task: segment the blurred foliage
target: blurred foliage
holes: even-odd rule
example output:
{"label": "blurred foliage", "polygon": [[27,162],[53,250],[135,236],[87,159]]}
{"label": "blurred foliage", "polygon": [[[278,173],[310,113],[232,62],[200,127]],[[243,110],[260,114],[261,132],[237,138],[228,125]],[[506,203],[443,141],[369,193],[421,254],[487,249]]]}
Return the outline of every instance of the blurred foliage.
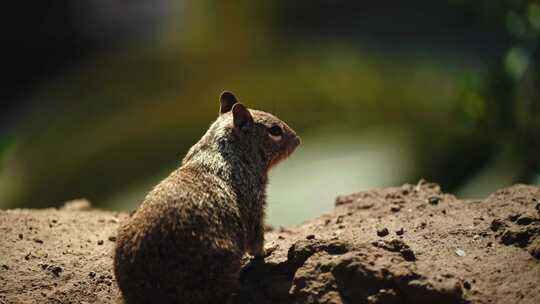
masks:
{"label": "blurred foliage", "polygon": [[[343,0],[329,5],[328,1],[238,1],[233,5],[224,2],[205,0],[184,2],[173,6],[161,32],[151,41],[105,53],[45,84],[34,95],[32,109],[16,132],[16,146],[5,159],[0,178],[0,199],[4,207],[21,205],[46,206],[81,196],[88,197],[98,203],[147,179],[150,185],[160,179],[159,174],[175,167],[184,153],[202,134],[217,114],[217,96],[222,89],[233,90],[247,105],[275,113],[301,133],[308,132],[316,136],[317,130],[334,125],[358,131],[376,127],[395,127],[411,135],[415,171],[411,173],[394,173],[404,182],[413,182],[421,176],[437,181],[447,190],[459,189],[468,179],[489,166],[507,142],[516,143],[508,158],[521,167],[516,180],[525,181],[538,170],[539,135],[538,74],[532,63],[539,63],[537,45],[540,28],[540,7],[537,1],[442,1],[437,4],[425,2],[426,16],[432,9],[447,10],[468,20],[481,20],[481,29],[507,34],[500,52],[485,50],[472,56],[465,41],[451,50],[431,48],[415,42],[398,46],[369,44],[371,38],[361,35],[367,25],[377,29],[382,15],[366,20],[357,17],[364,4]],[[432,39],[446,39],[435,32]],[[338,170],[362,170],[362,168],[338,168]],[[426,22],[437,22],[436,16]]]}

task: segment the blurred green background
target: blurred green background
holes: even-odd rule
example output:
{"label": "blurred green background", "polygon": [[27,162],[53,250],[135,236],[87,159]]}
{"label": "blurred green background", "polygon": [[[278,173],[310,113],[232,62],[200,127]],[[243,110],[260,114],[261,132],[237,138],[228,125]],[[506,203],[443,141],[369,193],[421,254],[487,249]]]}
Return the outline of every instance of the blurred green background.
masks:
{"label": "blurred green background", "polygon": [[440,183],[445,191],[472,198],[483,197],[498,188],[520,182],[540,184],[540,51],[537,45],[540,31],[540,1],[444,0],[376,1],[256,1],[88,0],[13,6],[3,11],[2,26],[4,80],[2,91],[3,110],[0,115],[0,208],[60,206],[66,200],[85,197],[101,208],[124,210],[136,208],[146,193],[178,165],[186,150],[198,140],[218,113],[218,94],[225,89],[233,91],[247,106],[272,112],[296,129],[304,143],[291,158],[270,172],[268,221],[275,225],[293,224],[331,209],[336,195],[378,187],[394,186],[424,178]]}

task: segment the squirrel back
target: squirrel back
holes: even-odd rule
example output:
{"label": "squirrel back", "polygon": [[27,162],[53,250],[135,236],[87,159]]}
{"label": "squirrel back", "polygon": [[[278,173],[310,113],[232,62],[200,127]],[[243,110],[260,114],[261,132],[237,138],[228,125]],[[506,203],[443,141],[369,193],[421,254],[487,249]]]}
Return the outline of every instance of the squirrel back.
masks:
{"label": "squirrel back", "polygon": [[300,139],[288,125],[271,114],[261,111],[248,109],[237,101],[236,97],[230,92],[223,92],[220,98],[220,114],[201,139],[188,152],[182,161],[181,166],[155,187],[146,197],[139,209],[119,228],[114,263],[115,274],[121,291],[127,303],[173,303],[181,301],[188,303],[216,303],[225,299],[237,288],[242,255],[246,252],[258,257],[264,255],[264,219],[265,195],[268,171],[276,164],[290,155],[300,143]]}

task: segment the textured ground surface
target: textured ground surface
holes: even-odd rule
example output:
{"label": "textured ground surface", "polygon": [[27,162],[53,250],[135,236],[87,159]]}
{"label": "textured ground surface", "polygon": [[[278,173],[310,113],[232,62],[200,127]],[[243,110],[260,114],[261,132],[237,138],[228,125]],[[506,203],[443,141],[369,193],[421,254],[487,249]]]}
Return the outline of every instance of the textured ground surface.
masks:
{"label": "textured ground surface", "polygon": [[[484,200],[460,200],[451,195],[441,193],[436,184],[420,183],[413,185],[363,192],[336,198],[336,210],[297,227],[281,228],[267,233],[267,247],[271,253],[264,261],[247,261],[241,276],[243,288],[233,301],[241,303],[536,303],[540,303],[540,188],[520,185],[498,191]],[[89,209],[82,200],[62,209],[0,211],[0,303],[116,303],[121,301],[111,268],[116,227],[129,215]]]}

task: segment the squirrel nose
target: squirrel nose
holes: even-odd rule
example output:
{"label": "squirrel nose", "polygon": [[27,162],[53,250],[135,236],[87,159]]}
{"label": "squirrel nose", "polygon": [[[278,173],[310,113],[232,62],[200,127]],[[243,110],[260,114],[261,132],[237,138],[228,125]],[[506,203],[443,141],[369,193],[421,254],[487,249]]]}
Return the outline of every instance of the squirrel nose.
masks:
{"label": "squirrel nose", "polygon": [[295,136],[295,142],[296,146],[300,145],[302,141],[301,142],[301,138],[299,136]]}

